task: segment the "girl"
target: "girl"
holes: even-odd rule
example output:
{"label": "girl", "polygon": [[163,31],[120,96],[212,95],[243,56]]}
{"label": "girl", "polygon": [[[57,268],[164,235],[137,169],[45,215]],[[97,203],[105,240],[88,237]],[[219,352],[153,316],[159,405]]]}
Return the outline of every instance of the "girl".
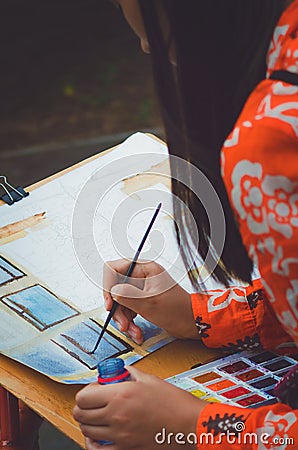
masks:
{"label": "girl", "polygon": [[[140,38],[143,50],[151,53],[157,90],[160,100],[170,154],[182,157],[199,168],[211,181],[222,203],[226,224],[226,241],[221,255],[215,243],[211,241],[208,218],[199,200],[175,179],[180,177],[174,159],[171,163],[173,193],[183,200],[196,219],[200,238],[198,251],[204,259],[211,244],[215,267],[212,276],[227,287],[213,292],[202,291],[198,271],[193,262],[192,247],[193,234],[179,203],[174,203],[174,212],[180,233],[179,238],[186,266],[191,267],[190,276],[195,293],[190,295],[177,284],[167,289],[174,282],[161,266],[153,262],[137,264],[131,284],[121,284],[121,276],[129,266],[126,260],[108,263],[104,275],[106,309],[110,310],[113,297],[120,305],[115,315],[119,328],[127,333],[138,343],[142,342],[142,332],[132,321],[137,313],[179,338],[201,338],[207,346],[232,350],[266,348],[285,353],[297,353],[298,337],[298,105],[298,1],[266,0],[239,1],[195,0],[119,0],[120,5],[127,20]],[[110,450],[161,448],[153,438],[163,428],[175,435],[191,436],[196,432],[198,443],[202,433],[211,433],[214,438],[220,436],[221,448],[297,448],[287,438],[298,439],[298,368],[294,367],[276,389],[280,403],[253,409],[245,409],[223,404],[209,404],[152,376],[130,368],[134,382],[107,386],[89,385],[77,394],[74,416],[79,422],[89,450],[102,448],[95,440],[103,439],[113,441]],[[258,439],[250,442],[229,442],[229,433],[235,433],[235,418],[245,424],[245,431],[257,433]],[[237,290],[230,281],[236,277],[245,282],[247,287]],[[252,263],[258,267],[262,278],[252,281]],[[179,442],[171,441],[170,448],[181,448],[182,436]],[[197,447],[207,449],[215,444],[210,440]],[[193,440],[184,443],[184,448],[197,448]],[[267,432],[267,441],[260,438]]]}

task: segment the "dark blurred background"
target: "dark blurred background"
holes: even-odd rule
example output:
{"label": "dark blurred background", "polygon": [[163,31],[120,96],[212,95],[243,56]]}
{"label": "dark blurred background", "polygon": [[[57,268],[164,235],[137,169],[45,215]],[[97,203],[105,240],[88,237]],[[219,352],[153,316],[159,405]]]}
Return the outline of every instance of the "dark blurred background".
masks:
{"label": "dark blurred background", "polygon": [[120,10],[107,0],[2,0],[0,10],[0,175],[6,175],[13,184],[28,185],[73,164],[118,142],[135,130],[152,130],[160,135],[161,123],[151,75],[150,56],[143,54],[137,38],[127,25]]}

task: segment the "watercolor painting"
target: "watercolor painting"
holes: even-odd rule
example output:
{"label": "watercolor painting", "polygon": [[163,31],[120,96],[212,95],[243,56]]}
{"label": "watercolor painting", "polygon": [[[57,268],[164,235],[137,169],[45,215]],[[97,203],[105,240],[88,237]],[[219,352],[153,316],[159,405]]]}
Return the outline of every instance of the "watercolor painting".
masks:
{"label": "watercolor painting", "polygon": [[[0,293],[0,317],[12,317],[10,326],[21,330],[20,335],[14,333],[10,338],[14,345],[8,353],[2,349],[3,353],[61,382],[68,383],[88,383],[96,379],[96,369],[99,362],[111,357],[123,357],[127,364],[137,361],[141,356],[133,347],[126,337],[118,332],[114,334],[108,329],[95,353],[91,353],[104,325],[91,317],[87,318],[76,308],[57,296],[40,282],[29,272],[25,273],[6,257],[0,256],[0,263],[4,273],[1,278]],[[143,330],[145,342],[153,343],[156,348],[167,339],[164,331],[139,316],[135,321]],[[30,336],[29,328],[26,329],[25,324],[31,328],[31,336],[37,336],[36,341],[32,340],[29,347],[23,342]],[[3,337],[0,329],[0,344],[8,335],[7,328],[3,327]],[[147,352],[152,351],[149,344]],[[50,339],[46,336],[50,330]],[[38,334],[44,338],[38,340]],[[32,329],[36,330],[32,335]],[[21,318],[22,322],[18,322]]]}
{"label": "watercolor painting", "polygon": [[134,320],[135,324],[141,328],[143,333],[144,338],[144,342],[151,338],[158,336],[162,331],[163,330],[145,319],[138,315]]}
{"label": "watercolor painting", "polygon": [[64,332],[55,339],[51,340],[72,356],[90,369],[95,369],[98,363],[110,357],[118,357],[133,350],[132,347],[124,341],[108,332],[106,333],[101,341],[99,346],[94,354],[90,353],[101,332],[102,327],[92,319],[87,319]]}
{"label": "watercolor painting", "polygon": [[[63,381],[67,383],[78,383],[77,379],[82,376],[82,372],[87,376],[91,376],[90,370],[86,371],[88,367],[84,366],[84,373],[82,370],[82,364],[77,360],[69,355],[61,348],[50,341],[44,342],[36,342],[32,345],[25,348],[16,349],[11,351],[10,356],[20,362],[55,379],[55,381]],[[96,379],[93,374],[92,382]]]}
{"label": "watercolor painting", "polygon": [[8,306],[23,318],[41,331],[42,331],[67,319],[79,314],[76,310],[60,300],[55,295],[45,288],[39,285],[35,285],[17,292],[12,293],[7,296],[2,298],[2,302]]}
{"label": "watercolor painting", "polygon": [[12,281],[23,277],[25,274],[18,269],[7,261],[7,260],[0,256],[0,286],[1,286]]}
{"label": "watercolor painting", "polygon": [[[133,255],[148,224],[148,213],[151,218],[152,202],[172,205],[169,196],[168,175],[168,152],[164,144],[144,134],[138,133],[129,138],[114,150],[96,159],[91,160],[31,191],[29,196],[12,206],[1,206],[0,253],[0,352],[49,376],[60,382],[69,383],[85,383],[96,378],[96,366],[99,361],[114,356],[120,356],[128,366],[175,339],[162,330],[138,316],[136,322],[143,330],[144,342],[140,347],[111,323],[95,355],[90,353],[102,329],[107,313],[105,309],[101,284],[104,261]],[[152,258],[159,258],[158,262],[167,268],[177,257],[177,245],[173,226],[167,214],[161,214],[153,227],[165,237],[166,242],[161,253],[152,246]],[[118,220],[115,233],[121,238],[120,247],[115,247],[115,238],[111,232],[110,225],[119,204],[132,213],[133,221],[125,234],[125,224]],[[78,236],[73,230],[74,214],[77,204],[81,205],[82,224],[80,224]],[[80,226],[86,222],[85,212],[94,218],[91,229],[83,232]],[[92,191],[80,204],[79,195],[87,184]],[[90,235],[94,236],[94,245],[91,250],[87,244]],[[97,206],[94,216],[88,212],[94,201]],[[128,241],[126,248],[122,249],[122,232]],[[77,252],[78,242],[82,242],[82,251],[78,258]],[[183,270],[175,264],[179,277]],[[156,171],[161,172],[161,177],[156,177]],[[97,250],[101,254],[98,262]],[[86,272],[84,262],[89,268]],[[147,176],[137,176],[143,173]]]}
{"label": "watercolor painting", "polygon": [[0,228],[0,245],[7,243],[12,240],[20,239],[24,237],[28,234],[30,230],[36,229],[39,226],[44,225],[46,212],[41,212],[43,213],[38,213],[26,218],[13,223],[9,223],[9,224]]}

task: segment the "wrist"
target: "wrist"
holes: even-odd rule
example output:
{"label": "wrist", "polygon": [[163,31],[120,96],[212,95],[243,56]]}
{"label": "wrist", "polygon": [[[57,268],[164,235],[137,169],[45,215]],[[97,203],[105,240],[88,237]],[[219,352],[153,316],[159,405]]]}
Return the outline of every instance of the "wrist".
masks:
{"label": "wrist", "polygon": [[198,340],[200,339],[193,314],[191,295],[188,292],[184,291],[184,295],[180,297],[181,309],[181,314],[177,328],[177,333],[175,333],[175,337],[182,339],[193,339]]}

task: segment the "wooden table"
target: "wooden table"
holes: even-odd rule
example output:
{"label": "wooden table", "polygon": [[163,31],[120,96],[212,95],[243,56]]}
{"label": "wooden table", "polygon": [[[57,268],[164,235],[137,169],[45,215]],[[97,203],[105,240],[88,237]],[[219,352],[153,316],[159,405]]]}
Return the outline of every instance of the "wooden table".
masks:
{"label": "wooden table", "polygon": [[[84,439],[77,424],[72,417],[72,409],[74,405],[74,398],[81,385],[67,385],[58,383],[39,373],[25,366],[0,354],[0,385],[17,398],[21,400],[33,410],[77,443],[84,448]],[[134,365],[136,367],[146,372],[165,378],[189,369],[196,363],[205,361],[218,356],[218,352],[206,348],[198,341],[183,341],[177,340],[151,354]],[[105,153],[114,149],[110,149],[98,155],[96,155],[74,166],[37,183],[27,189],[30,191],[88,162],[101,156]]]}

